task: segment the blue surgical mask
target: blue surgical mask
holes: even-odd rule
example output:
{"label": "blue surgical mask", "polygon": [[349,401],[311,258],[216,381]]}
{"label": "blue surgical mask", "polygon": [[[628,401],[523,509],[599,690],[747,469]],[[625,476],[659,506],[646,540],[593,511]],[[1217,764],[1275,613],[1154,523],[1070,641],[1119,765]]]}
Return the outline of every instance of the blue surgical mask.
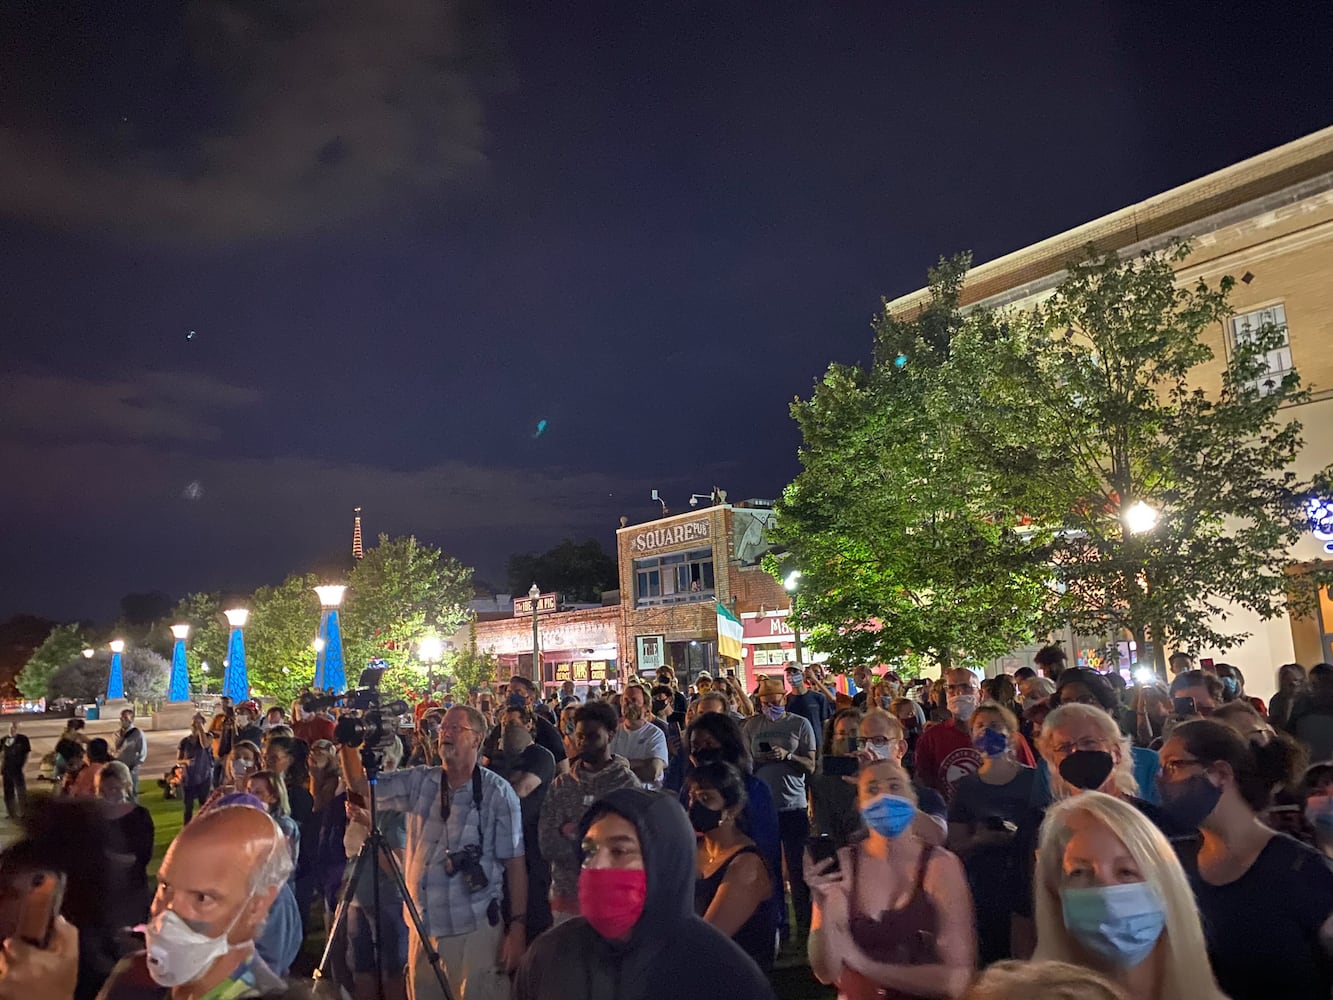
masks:
{"label": "blue surgical mask", "polygon": [[913,820],[916,810],[915,804],[910,799],[888,794],[877,797],[860,810],[867,827],[888,839],[894,839],[904,832]]}
{"label": "blue surgical mask", "polygon": [[1000,731],[988,728],[979,733],[973,743],[981,753],[988,757],[995,757],[1004,754],[1008,748],[1008,738],[1006,734]]}
{"label": "blue surgical mask", "polygon": [[1227,677],[1222,679],[1223,686],[1226,693],[1233,698],[1239,694],[1240,686],[1239,681],[1233,677]]}
{"label": "blue surgical mask", "polygon": [[1105,886],[1061,889],[1061,896],[1064,922],[1067,929],[1085,948],[1121,968],[1134,968],[1148,957],[1162,933],[1165,923],[1165,906],[1153,890],[1145,881]]}
{"label": "blue surgical mask", "polygon": [[779,720],[786,712],[785,706],[781,703],[765,705],[763,709],[764,713],[770,720],[775,721]]}

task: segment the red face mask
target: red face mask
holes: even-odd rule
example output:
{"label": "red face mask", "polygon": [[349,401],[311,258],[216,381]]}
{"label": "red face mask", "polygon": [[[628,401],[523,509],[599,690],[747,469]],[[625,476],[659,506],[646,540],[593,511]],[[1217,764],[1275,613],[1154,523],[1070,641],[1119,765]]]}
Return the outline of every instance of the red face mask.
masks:
{"label": "red face mask", "polygon": [[580,873],[578,890],[581,913],[601,936],[609,940],[618,940],[628,935],[641,917],[646,899],[646,870],[641,870],[603,868],[599,869],[584,868]]}

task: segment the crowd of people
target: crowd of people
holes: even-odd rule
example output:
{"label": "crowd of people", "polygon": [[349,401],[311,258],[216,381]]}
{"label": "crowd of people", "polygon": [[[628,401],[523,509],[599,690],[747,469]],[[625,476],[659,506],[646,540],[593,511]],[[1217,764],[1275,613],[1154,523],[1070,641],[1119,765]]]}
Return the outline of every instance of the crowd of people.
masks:
{"label": "crowd of people", "polygon": [[[11,941],[0,952],[0,999],[51,1000],[163,996],[184,1000],[231,1000],[280,992],[284,976],[320,971],[352,996],[432,1000],[451,994],[471,1000],[499,998],[771,997],[775,965],[801,958],[843,998],[1070,997],[1170,1000],[1329,999],[1333,982],[1333,666],[1283,666],[1271,705],[1248,695],[1240,669],[1172,656],[1170,682],[1127,685],[1118,673],[1066,666],[1059,647],[1047,647],[1031,667],[985,679],[964,668],[923,683],[858,668],[852,697],[835,690],[819,666],[793,664],[744,688],[729,671],[679,684],[670,666],[614,689],[539,689],[525,676],[455,699],[441,691],[419,699],[410,730],[339,742],[338,709],[224,704],[215,717],[196,716],[171,782],[183,800],[186,825],[169,850],[150,898],[151,819],[135,801],[136,774],[122,756],[143,758],[131,717],[116,748],[72,732],[62,795],[28,821],[26,838],[5,853],[0,871],[53,867],[70,874],[65,916],[46,950]],[[372,793],[385,855],[372,854],[349,880],[370,833]],[[114,863],[93,867],[50,842],[51,832]],[[399,869],[421,927],[406,915],[394,868]]]}

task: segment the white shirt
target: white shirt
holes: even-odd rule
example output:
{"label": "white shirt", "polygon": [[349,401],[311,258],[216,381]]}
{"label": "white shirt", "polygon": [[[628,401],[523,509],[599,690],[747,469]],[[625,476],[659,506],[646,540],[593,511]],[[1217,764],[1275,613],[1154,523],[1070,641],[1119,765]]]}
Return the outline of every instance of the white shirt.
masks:
{"label": "white shirt", "polygon": [[611,741],[610,750],[612,754],[621,756],[630,761],[654,758],[661,760],[665,766],[668,761],[667,742],[665,736],[659,728],[650,722],[646,722],[637,730],[631,730],[622,724],[616,731]]}

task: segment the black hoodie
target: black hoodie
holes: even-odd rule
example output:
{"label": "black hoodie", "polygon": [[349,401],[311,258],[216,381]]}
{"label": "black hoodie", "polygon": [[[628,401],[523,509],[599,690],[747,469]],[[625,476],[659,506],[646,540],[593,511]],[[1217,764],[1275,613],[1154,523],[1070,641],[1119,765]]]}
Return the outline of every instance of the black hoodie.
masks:
{"label": "black hoodie", "polygon": [[[529,948],[518,971],[512,1000],[678,1000],[682,997],[711,996],[725,992],[729,1000],[774,1000],[773,989],[753,961],[734,942],[693,914],[693,893],[696,876],[695,836],[683,809],[672,796],[636,789],[615,789],[590,809],[592,816],[612,812],[636,825],[647,874],[647,894],[643,913],[625,943],[608,942],[580,916],[540,935]],[[591,823],[587,814],[580,823],[580,840]]]}

